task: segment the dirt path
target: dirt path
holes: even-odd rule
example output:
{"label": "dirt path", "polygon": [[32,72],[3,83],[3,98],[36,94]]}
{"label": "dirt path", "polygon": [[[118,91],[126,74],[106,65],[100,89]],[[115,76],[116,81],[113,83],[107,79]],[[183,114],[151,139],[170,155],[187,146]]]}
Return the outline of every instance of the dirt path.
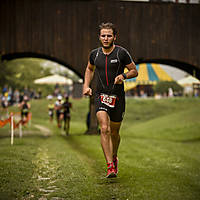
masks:
{"label": "dirt path", "polygon": [[[56,172],[58,169],[60,167],[55,159],[50,158],[47,146],[43,146],[38,148],[38,152],[35,158],[36,158],[33,162],[34,165],[35,163],[36,169],[35,167],[34,173],[32,178],[36,180],[38,193],[40,193],[40,197],[39,200],[47,200],[50,194],[53,193],[54,193],[59,189],[56,184],[58,181],[57,177]],[[61,200],[64,198],[56,197],[52,197],[49,199],[54,200]],[[32,196],[34,200],[34,195],[32,195]]]}
{"label": "dirt path", "polygon": [[[52,133],[51,130],[44,126],[36,124],[35,127],[40,130],[42,135],[50,136],[43,140],[39,146],[36,154],[32,162],[35,167],[33,173],[32,179],[34,183],[34,189],[28,196],[27,200],[32,200],[36,199],[43,200],[67,200],[76,199],[85,200],[92,199],[106,200],[115,199],[113,188],[118,188],[119,184],[117,180],[106,180],[104,177],[104,172],[101,167],[96,167],[98,166],[95,160],[92,158],[82,149],[80,144],[76,142],[76,139],[72,136],[67,137],[56,133]],[[105,189],[108,193],[104,193]],[[110,181],[112,185],[110,186]]]}
{"label": "dirt path", "polygon": [[41,131],[44,136],[48,136],[52,135],[51,131],[46,127],[45,127],[41,125],[35,124],[34,126]]}

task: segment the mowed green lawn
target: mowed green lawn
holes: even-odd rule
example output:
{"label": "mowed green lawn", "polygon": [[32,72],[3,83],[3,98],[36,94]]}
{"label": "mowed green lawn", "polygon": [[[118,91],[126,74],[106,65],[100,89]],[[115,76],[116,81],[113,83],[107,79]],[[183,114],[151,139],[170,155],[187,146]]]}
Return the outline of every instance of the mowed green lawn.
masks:
{"label": "mowed green lawn", "polygon": [[[57,129],[55,121],[53,123],[49,123],[47,112],[47,100],[38,100],[32,102],[32,113],[33,117],[30,125],[22,129],[24,134],[23,138],[18,138],[18,130],[15,131],[16,135],[13,146],[10,145],[9,130],[9,126],[0,129],[0,199],[49,199],[54,200],[58,199],[91,200],[112,200],[110,199],[126,200],[196,200],[200,199],[200,99],[190,98],[179,98],[155,100],[153,99],[137,99],[127,98],[126,111],[125,118],[121,130],[121,143],[119,151],[119,174],[117,178],[109,179],[105,179],[106,169],[105,162],[101,148],[99,135],[85,135],[86,127],[86,117],[88,110],[88,99],[75,100],[71,100],[73,104],[70,135],[68,137],[61,131]],[[42,126],[42,130],[38,128],[38,125]],[[11,110],[17,110],[15,107]]]}

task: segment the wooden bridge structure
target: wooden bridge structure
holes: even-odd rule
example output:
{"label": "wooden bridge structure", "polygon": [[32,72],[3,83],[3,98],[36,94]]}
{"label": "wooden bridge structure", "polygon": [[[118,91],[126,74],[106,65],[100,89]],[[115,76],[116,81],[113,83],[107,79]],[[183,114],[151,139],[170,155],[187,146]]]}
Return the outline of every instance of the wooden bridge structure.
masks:
{"label": "wooden bridge structure", "polygon": [[32,57],[43,58],[55,61],[71,69],[83,78],[90,50],[99,46],[98,35],[98,25],[102,22],[112,21],[116,25],[119,31],[116,43],[126,48],[132,55],[136,63],[148,62],[152,62],[171,65],[187,72],[200,78],[200,4],[155,3],[122,1],[74,0],[2,0],[0,3],[0,52],[4,60],[8,60],[25,57]]}

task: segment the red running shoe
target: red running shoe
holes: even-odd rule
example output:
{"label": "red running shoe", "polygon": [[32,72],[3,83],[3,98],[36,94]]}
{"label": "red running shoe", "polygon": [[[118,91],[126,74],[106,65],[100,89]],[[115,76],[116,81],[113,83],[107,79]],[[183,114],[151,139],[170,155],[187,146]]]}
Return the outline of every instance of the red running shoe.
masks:
{"label": "red running shoe", "polygon": [[111,178],[116,177],[115,169],[113,163],[107,163],[107,168],[108,166],[107,171],[106,179],[107,178]]}
{"label": "red running shoe", "polygon": [[118,157],[117,156],[113,158],[113,162],[115,171],[116,176],[118,173]]}

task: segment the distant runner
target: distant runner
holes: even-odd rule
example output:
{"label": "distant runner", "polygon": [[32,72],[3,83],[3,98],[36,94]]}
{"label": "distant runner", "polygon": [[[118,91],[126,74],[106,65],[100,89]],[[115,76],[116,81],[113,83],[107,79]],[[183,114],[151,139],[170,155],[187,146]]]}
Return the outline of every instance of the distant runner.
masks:
{"label": "distant runner", "polygon": [[64,128],[65,132],[66,130],[66,135],[69,135],[70,121],[71,118],[70,113],[70,109],[72,108],[72,104],[73,103],[69,102],[69,98],[67,95],[65,98],[65,101],[62,106],[63,106],[63,112]]}
{"label": "distant runner", "polygon": [[[96,110],[96,115],[101,128],[101,143],[104,154],[107,164],[107,178],[116,177],[118,172],[118,159],[117,155],[118,149],[120,142],[120,137],[119,132],[122,120],[124,115],[125,109],[125,97],[124,86],[123,81],[137,76],[138,74],[135,64],[127,50],[122,47],[115,45],[114,42],[116,39],[116,29],[112,23],[102,23],[99,27],[99,38],[102,47],[92,50],[90,54],[88,64],[85,72],[85,76],[83,90],[83,95],[92,95],[92,90],[90,87],[90,83],[93,78],[94,73],[95,69],[97,73],[97,87],[95,96]],[[128,73],[124,73],[124,68],[128,69]]]}
{"label": "distant runner", "polygon": [[57,102],[56,100],[54,107],[56,111],[56,116],[57,124],[58,128],[61,128],[62,124],[61,125],[62,120],[63,108],[62,104],[63,104],[62,96],[60,94],[57,98]]}
{"label": "distant runner", "polygon": [[28,115],[30,111],[31,106],[29,102],[28,104],[29,99],[28,96],[25,95],[23,98],[23,100],[19,105],[19,107],[21,111],[21,119],[23,123],[27,121],[28,117]]}
{"label": "distant runner", "polygon": [[50,95],[48,97],[49,102],[48,105],[48,113],[50,121],[51,123],[53,121],[54,113],[54,108],[53,97],[54,96]]}

